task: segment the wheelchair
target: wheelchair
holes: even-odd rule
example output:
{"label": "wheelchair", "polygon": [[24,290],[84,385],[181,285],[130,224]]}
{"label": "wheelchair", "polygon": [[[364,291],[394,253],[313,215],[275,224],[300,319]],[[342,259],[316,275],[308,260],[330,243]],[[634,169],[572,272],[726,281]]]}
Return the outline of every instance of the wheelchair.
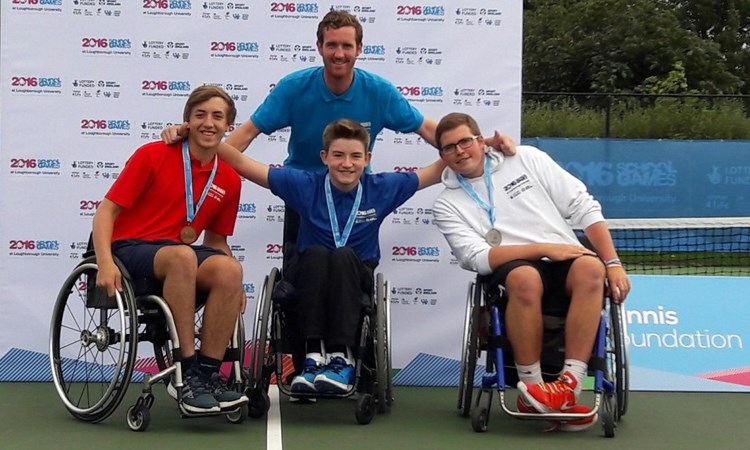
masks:
{"label": "wheelchair", "polygon": [[[154,357],[158,373],[142,373],[143,387],[141,394],[133,405],[128,408],[126,418],[129,428],[134,431],[145,431],[150,423],[150,409],[155,401],[151,386],[163,381],[166,387],[173,376],[178,398],[182,398],[182,374],[180,368],[180,345],[172,315],[166,302],[161,296],[161,286],[154,283],[134,282],[121,262],[114,259],[123,276],[123,291],[110,298],[96,286],[97,264],[90,241],[83,259],[66,279],[58,294],[51,318],[49,355],[53,380],[57,392],[65,407],[72,416],[85,422],[98,423],[110,416],[122,401],[131,382],[140,381],[141,371],[135,372],[138,343],[147,341],[153,344]],[[230,365],[228,386],[239,392],[244,390],[242,371],[244,348],[244,327],[241,314],[236,322],[229,347],[226,352],[223,366]],[[209,415],[225,415],[230,423],[242,423],[247,416],[248,409],[246,405],[232,411],[207,414],[180,414],[184,417],[203,417]],[[202,306],[196,313],[196,345],[199,341],[202,321]]]}
{"label": "wheelchair", "polygon": [[371,297],[374,301],[374,307],[365,309],[362,314],[358,344],[355,348],[355,380],[351,389],[341,394],[291,392],[291,380],[297,373],[290,373],[285,368],[291,358],[296,371],[301,370],[304,355],[304,341],[291,330],[289,310],[280,302],[273,299],[274,288],[281,280],[281,272],[275,266],[265,278],[260,296],[256,305],[250,347],[250,355],[247,371],[248,387],[245,392],[250,400],[250,417],[261,418],[267,411],[270,405],[268,390],[273,378],[281,393],[303,402],[318,398],[343,398],[356,396],[355,417],[358,424],[369,424],[376,412],[385,413],[390,410],[393,399],[393,392],[391,376],[390,331],[390,296],[389,287],[382,274],[376,274],[374,292]]}
{"label": "wheelchair", "polygon": [[[506,386],[515,386],[518,380],[509,342],[503,333],[504,323],[500,303],[505,293],[504,287],[491,282],[491,275],[478,277],[469,283],[464,323],[457,406],[461,415],[465,417],[470,416],[474,431],[483,432],[487,430],[494,389],[498,392],[500,406],[506,414],[519,419],[561,421],[578,420],[600,414],[605,437],[615,437],[617,423],[627,413],[629,385],[629,369],[627,358],[625,309],[623,304],[616,304],[605,296],[597,335],[589,364],[589,375],[594,377],[594,405],[591,412],[583,414],[563,413],[538,414],[517,412],[507,406],[505,395]],[[562,369],[564,358],[564,319],[545,315],[543,346],[541,361],[544,381],[551,381],[557,378]],[[485,372],[481,378],[481,386],[475,390],[475,376],[477,372],[477,360],[485,353]]]}

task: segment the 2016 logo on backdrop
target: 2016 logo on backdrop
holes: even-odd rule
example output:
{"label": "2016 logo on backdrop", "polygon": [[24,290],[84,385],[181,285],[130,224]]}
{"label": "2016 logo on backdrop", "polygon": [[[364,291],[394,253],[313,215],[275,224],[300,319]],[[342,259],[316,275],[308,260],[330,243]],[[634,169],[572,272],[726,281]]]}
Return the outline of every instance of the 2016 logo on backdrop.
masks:
{"label": "2016 logo on backdrop", "polygon": [[51,175],[60,175],[61,164],[59,159],[43,158],[11,157],[9,163],[10,174],[15,175],[37,176],[42,175],[46,176]]}
{"label": "2016 logo on backdrop", "polygon": [[142,15],[152,16],[181,17],[188,17],[192,16],[192,5],[190,0],[142,0]]}
{"label": "2016 logo on backdrop", "polygon": [[119,99],[122,92],[122,86],[120,81],[111,79],[107,80],[101,79],[97,80],[89,79],[74,79],[72,82],[73,89],[71,91],[71,97],[90,99]]}
{"label": "2016 logo on backdrop", "polygon": [[12,75],[10,83],[11,92],[15,94],[47,94],[58,95],[62,93],[62,78],[58,76],[46,76]]}
{"label": "2016 logo on backdrop", "polygon": [[43,12],[47,13],[52,12],[62,12],[62,0],[11,0],[11,11],[28,12]]}
{"label": "2016 logo on backdrop", "polygon": [[244,41],[222,40],[212,40],[209,45],[209,56],[212,58],[234,58],[247,59],[259,59],[260,55],[260,44],[256,41]]}
{"label": "2016 logo on backdrop", "polygon": [[320,9],[318,3],[310,3],[280,2],[270,2],[269,7],[269,13],[271,18],[292,20],[303,19],[318,19]]}
{"label": "2016 logo on backdrop", "polygon": [[141,95],[144,97],[160,97],[158,98],[171,97],[177,98],[182,97],[188,97],[192,89],[190,81],[186,80],[175,80],[153,79],[145,79],[141,81]]}
{"label": "2016 logo on backdrop", "polygon": [[425,246],[403,245],[396,245],[391,247],[391,261],[394,262],[421,263],[440,263],[440,249],[436,246]]}
{"label": "2016 logo on backdrop", "polygon": [[85,36],[81,38],[81,54],[89,56],[128,56],[132,55],[132,43],[130,38],[122,37],[90,36]]}
{"label": "2016 logo on backdrop", "polygon": [[255,203],[250,202],[248,203],[240,203],[238,207],[238,219],[248,219],[253,220],[257,218],[257,209]]}
{"label": "2016 logo on backdrop", "polygon": [[58,240],[23,239],[12,239],[8,241],[8,255],[16,257],[55,257],[59,256],[60,245]]}
{"label": "2016 logo on backdrop", "polygon": [[431,22],[444,22],[445,8],[443,5],[430,5],[408,4],[403,4],[401,5],[397,5],[395,10],[396,20],[400,22],[414,22],[418,23]]}
{"label": "2016 logo on backdrop", "polygon": [[89,219],[93,217],[101,203],[100,199],[95,200],[89,199],[80,199],[78,202],[79,216]]}
{"label": "2016 logo on backdrop", "polygon": [[124,119],[85,118],[81,118],[80,121],[80,135],[87,137],[131,137],[131,125],[130,120]]}
{"label": "2016 logo on backdrop", "polygon": [[410,102],[415,103],[444,103],[444,88],[440,86],[401,85],[396,87],[402,95]]}

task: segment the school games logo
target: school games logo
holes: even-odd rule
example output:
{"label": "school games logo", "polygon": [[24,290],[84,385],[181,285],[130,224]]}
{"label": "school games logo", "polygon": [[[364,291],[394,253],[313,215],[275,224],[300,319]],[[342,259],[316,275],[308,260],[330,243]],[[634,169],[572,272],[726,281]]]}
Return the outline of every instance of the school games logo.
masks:
{"label": "school games logo", "polygon": [[12,239],[8,241],[8,255],[15,257],[58,257],[59,255],[60,245],[58,240],[25,239]]}
{"label": "school games logo", "polygon": [[58,76],[37,76],[15,75],[10,77],[10,82],[11,92],[15,94],[31,94],[54,95],[58,95],[62,94],[62,78]]}
{"label": "school games logo", "polygon": [[363,45],[361,54],[359,55],[358,60],[364,62],[385,62],[387,53],[386,45],[377,43],[373,44]]}
{"label": "school games logo", "polygon": [[391,304],[396,304],[406,306],[435,306],[438,302],[438,291],[432,288],[426,287],[396,286],[392,286],[390,292]]}
{"label": "school games logo", "polygon": [[175,98],[184,97],[188,97],[192,89],[190,81],[186,80],[145,79],[141,81],[141,95],[144,97]]}
{"label": "school games logo", "polygon": [[80,121],[80,136],[91,137],[131,137],[131,124],[129,120],[123,119],[86,118],[82,118]]}
{"label": "school games logo", "polygon": [[256,289],[254,283],[243,283],[243,289],[246,295],[246,297],[248,301],[255,300],[255,295]]}
{"label": "school games logo", "polygon": [[120,98],[122,91],[122,86],[121,81],[109,79],[111,80],[75,79],[72,82],[71,96],[77,98],[115,100]]}
{"label": "school games logo", "polygon": [[62,12],[62,0],[10,0],[11,8],[12,11],[27,12]]}
{"label": "school games logo", "polygon": [[401,245],[391,246],[391,262],[397,262],[420,263],[440,263],[440,248],[436,246],[423,246]]}
{"label": "school games logo", "polygon": [[187,60],[190,56],[190,45],[184,41],[145,40],[141,42],[141,58],[155,60]]}
{"label": "school games logo", "polygon": [[124,0],[73,0],[73,7],[71,11],[72,15],[82,17],[107,18],[116,18],[121,16],[122,4]]}
{"label": "school games logo", "polygon": [[10,175],[33,176],[59,176],[60,174],[61,164],[59,159],[10,157],[9,169]]}
{"label": "school games logo", "polygon": [[240,219],[253,220],[257,218],[257,209],[255,203],[250,202],[248,203],[240,203],[238,207],[238,213],[237,218]]}
{"label": "school games logo", "polygon": [[396,86],[400,93],[409,101],[413,103],[431,103],[442,104],[444,101],[444,88],[441,86],[400,85],[402,86]]}
{"label": "school games logo", "polygon": [[266,243],[265,246],[265,260],[272,260],[277,261],[283,259],[283,245],[279,243]]}
{"label": "school games logo", "polygon": [[190,0],[142,0],[142,15],[147,16],[178,17],[192,17],[192,6]]}
{"label": "school games logo", "polygon": [[88,36],[83,36],[80,41],[81,54],[88,56],[131,56],[133,46],[130,38],[122,37]]}
{"label": "school games logo", "polygon": [[242,41],[220,40],[214,40],[209,43],[209,56],[212,58],[226,58],[250,60],[257,60],[260,56],[260,47],[258,41]]}
{"label": "school games logo", "polygon": [[290,63],[316,63],[318,56],[316,45],[285,43],[271,43],[268,48],[269,52],[268,60],[273,62]]}
{"label": "school games logo", "polygon": [[71,178],[80,179],[89,179],[114,180],[119,176],[120,168],[119,163],[108,161],[77,160],[71,163]]}
{"label": "school games logo", "polygon": [[424,66],[438,66],[442,65],[444,52],[441,48],[435,47],[400,46],[399,46],[395,51],[396,55],[394,61],[395,64]]}
{"label": "school games logo", "polygon": [[82,217],[89,218],[89,219],[93,217],[101,203],[101,200],[85,199],[80,199],[78,202],[79,216]]}
{"label": "school games logo", "polygon": [[453,90],[453,105],[463,107],[499,107],[501,104],[501,94],[499,89],[489,88],[458,87]]}
{"label": "school games logo", "polygon": [[249,2],[239,2],[205,1],[201,5],[202,9],[201,18],[205,20],[238,21],[246,21],[250,19],[251,6]]}
{"label": "school games logo", "polygon": [[269,7],[269,18],[290,20],[309,19],[318,20],[319,16],[320,8],[318,3],[312,3],[278,2],[270,2]]}
{"label": "school games logo", "polygon": [[458,25],[473,26],[483,26],[487,27],[494,26],[499,27],[502,23],[502,11],[498,8],[487,8],[461,7],[455,10],[455,15],[454,24]]}
{"label": "school games logo", "polygon": [[445,20],[445,7],[441,5],[427,5],[407,4],[397,5],[395,13],[397,22],[429,23],[444,22]]}

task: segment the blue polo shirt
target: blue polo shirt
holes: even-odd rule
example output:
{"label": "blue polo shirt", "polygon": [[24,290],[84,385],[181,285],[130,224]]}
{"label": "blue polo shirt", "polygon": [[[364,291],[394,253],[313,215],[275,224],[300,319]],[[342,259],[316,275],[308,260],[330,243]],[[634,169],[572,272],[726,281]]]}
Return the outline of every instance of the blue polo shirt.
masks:
{"label": "blue polo shirt", "polygon": [[[384,219],[393,211],[414,195],[418,188],[418,178],[414,172],[395,173],[363,174],[360,180],[362,184],[362,196],[353,227],[346,246],[352,248],[362,261],[380,261],[379,239],[379,229]],[[268,178],[270,190],[300,214],[300,225],[296,251],[302,252],[311,245],[322,245],[331,250],[336,248],[330,224],[324,186],[326,172],[312,172],[285,167],[270,169]],[[341,232],[348,220],[357,189],[347,192],[338,191],[332,184],[331,191]]]}
{"label": "blue polo shirt", "polygon": [[288,158],[283,162],[285,166],[306,170],[323,171],[325,167],[320,160],[319,154],[322,149],[322,137],[324,128],[332,121],[345,118],[360,122],[369,132],[371,137],[370,151],[372,151],[376,137],[384,128],[405,133],[415,132],[424,121],[424,116],[401,95],[394,85],[378,75],[355,68],[352,85],[341,95],[333,95],[325,84],[323,77],[323,67],[313,67],[294,72],[281,79],[276,86],[252,115],[251,120],[261,132],[268,135],[284,127],[291,126],[291,134],[288,146]]}

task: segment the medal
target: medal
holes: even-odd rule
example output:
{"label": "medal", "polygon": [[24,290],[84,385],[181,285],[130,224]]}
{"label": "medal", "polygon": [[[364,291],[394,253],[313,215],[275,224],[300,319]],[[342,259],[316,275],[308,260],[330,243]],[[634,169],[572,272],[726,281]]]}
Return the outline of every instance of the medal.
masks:
{"label": "medal", "polygon": [[500,231],[496,229],[493,228],[488,231],[486,235],[486,239],[489,244],[494,247],[500,245],[502,241],[502,235]]}
{"label": "medal", "polygon": [[331,188],[330,177],[327,172],[324,185],[330,224],[332,233],[336,247],[340,248],[345,246],[353,227],[356,217],[357,212],[361,202],[362,192],[362,186],[359,182],[351,210],[343,231],[340,231],[333,198]]}
{"label": "medal", "polygon": [[194,228],[188,225],[182,228],[180,232],[180,240],[186,244],[190,244],[194,243],[197,239],[197,234]]}

